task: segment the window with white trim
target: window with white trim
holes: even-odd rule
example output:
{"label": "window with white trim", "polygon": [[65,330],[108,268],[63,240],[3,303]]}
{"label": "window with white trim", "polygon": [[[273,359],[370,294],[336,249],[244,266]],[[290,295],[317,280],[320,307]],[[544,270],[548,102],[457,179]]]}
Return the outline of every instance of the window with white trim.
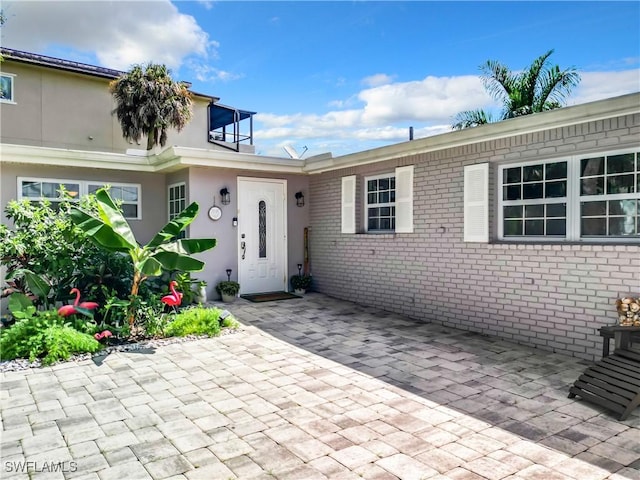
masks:
{"label": "window with white trim", "polygon": [[129,184],[117,183],[41,178],[34,178],[18,177],[18,199],[28,199],[34,202],[48,200],[54,208],[58,208],[63,199],[60,193],[61,186],[71,198],[65,200],[77,201],[83,196],[94,193],[100,188],[109,186],[109,194],[121,207],[124,217],[130,219],[141,219],[141,205],[140,196],[141,186],[137,184]]}
{"label": "window with white trim", "polygon": [[[346,176],[341,178],[341,233],[348,233],[410,233],[414,232],[413,212],[414,164],[395,168],[394,172],[364,177],[359,177],[355,175]],[[357,208],[356,201],[356,189],[363,189],[363,209]],[[362,215],[356,216],[356,211],[362,211]]]}
{"label": "window with white trim", "polygon": [[[168,217],[169,221],[173,219],[181,213],[186,207],[186,184],[182,182],[180,183],[172,184],[168,186]],[[178,237],[181,238],[186,238],[186,231],[183,230]]]}
{"label": "window with white trim", "polygon": [[14,94],[14,81],[15,75],[11,74],[4,73],[0,73],[0,102],[5,103],[15,103]]}
{"label": "window with white trim", "polygon": [[181,213],[186,207],[186,185],[183,181],[182,183],[180,183],[169,185],[168,190],[168,219],[171,220]]}
{"label": "window with white trim", "polygon": [[562,159],[503,165],[499,167],[499,235],[500,239],[545,240],[640,240],[640,151],[636,149],[598,154],[574,156]]}
{"label": "window with white trim", "polygon": [[[138,185],[124,184],[110,184],[109,194],[114,201],[118,204],[123,212],[125,218],[136,219],[140,218],[140,189]],[[96,182],[88,182],[88,193],[93,194],[106,185]]]}
{"label": "window with white trim", "polygon": [[365,204],[366,230],[369,232],[382,232],[395,231],[396,209],[396,179],[395,174],[382,174],[384,175],[371,176],[365,178]]}

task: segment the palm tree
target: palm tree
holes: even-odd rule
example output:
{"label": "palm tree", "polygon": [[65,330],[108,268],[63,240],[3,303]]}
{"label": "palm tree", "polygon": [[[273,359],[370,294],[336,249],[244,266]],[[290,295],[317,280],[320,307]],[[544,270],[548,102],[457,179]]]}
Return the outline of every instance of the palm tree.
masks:
{"label": "palm tree", "polygon": [[116,114],[121,125],[124,138],[138,142],[143,135],[147,135],[147,151],[158,145],[165,146],[168,128],[174,128],[180,131],[192,118],[192,98],[186,84],[173,81],[166,66],[150,63],[143,67],[137,64],[129,71],[110,83],[109,88],[116,101],[116,107],[112,113]]}
{"label": "palm tree", "polygon": [[572,88],[578,85],[581,78],[574,67],[561,71],[557,65],[550,66],[548,60],[554,50],[550,50],[537,59],[525,70],[519,73],[514,73],[507,67],[495,60],[490,60],[480,67],[482,74],[481,78],[486,89],[491,96],[501,104],[503,109],[499,119],[495,120],[488,114],[482,110],[465,111],[457,114],[452,128],[458,130],[493,122],[554,109],[562,107],[565,99],[570,93]]}

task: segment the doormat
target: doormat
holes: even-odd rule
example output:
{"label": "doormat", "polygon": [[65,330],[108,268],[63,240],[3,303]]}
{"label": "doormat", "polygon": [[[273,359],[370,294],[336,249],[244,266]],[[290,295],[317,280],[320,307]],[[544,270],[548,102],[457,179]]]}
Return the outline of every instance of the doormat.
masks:
{"label": "doormat", "polygon": [[302,297],[283,291],[278,292],[272,292],[256,294],[246,294],[242,295],[240,297],[255,303],[274,301],[280,300],[297,299]]}

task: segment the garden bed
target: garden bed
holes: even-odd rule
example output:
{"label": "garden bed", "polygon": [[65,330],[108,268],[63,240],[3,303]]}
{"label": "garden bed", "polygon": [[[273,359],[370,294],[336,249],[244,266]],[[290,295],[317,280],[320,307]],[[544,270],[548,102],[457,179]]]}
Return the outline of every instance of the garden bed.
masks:
{"label": "garden bed", "polygon": [[[219,334],[215,336],[203,335],[190,335],[182,337],[172,337],[123,341],[117,344],[109,345],[94,353],[85,353],[72,355],[69,359],[57,362],[46,366],[50,367],[64,363],[85,361],[98,357],[104,357],[112,353],[119,352],[129,352],[144,349],[153,349],[173,344],[189,342],[209,338],[217,338],[221,336],[230,335],[240,331],[241,327],[225,328],[220,330]],[[13,359],[15,360],[0,361],[0,373],[25,370],[33,368],[39,368],[43,367],[41,360],[37,359],[32,362],[24,358]]]}

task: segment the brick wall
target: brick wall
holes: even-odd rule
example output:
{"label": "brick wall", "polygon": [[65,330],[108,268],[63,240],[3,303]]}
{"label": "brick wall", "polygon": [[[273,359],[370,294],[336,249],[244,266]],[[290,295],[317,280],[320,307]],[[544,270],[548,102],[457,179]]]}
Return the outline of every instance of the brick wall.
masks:
{"label": "brick wall", "polygon": [[[640,292],[640,245],[505,243],[491,241],[487,244],[463,243],[463,166],[490,161],[490,238],[497,237],[495,180],[498,162],[542,159],[640,146],[640,114],[619,117],[400,158],[383,162],[312,175],[310,183],[311,247],[310,254],[315,290],[337,297],[364,303],[426,321],[501,337],[547,350],[561,352],[587,359],[600,358],[601,340],[597,332],[598,327],[617,321],[613,301],[621,293]],[[394,167],[414,164],[414,234],[341,234],[341,176],[357,174],[358,231],[362,231],[363,176],[393,171]]]}

